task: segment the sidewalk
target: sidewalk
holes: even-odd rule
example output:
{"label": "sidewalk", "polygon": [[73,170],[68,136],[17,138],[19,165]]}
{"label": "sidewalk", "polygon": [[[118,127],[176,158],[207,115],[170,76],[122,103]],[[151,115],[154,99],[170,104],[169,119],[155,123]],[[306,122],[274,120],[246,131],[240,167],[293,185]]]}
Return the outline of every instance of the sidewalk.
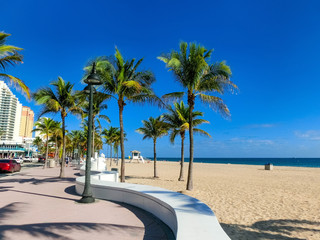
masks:
{"label": "sidewalk", "polygon": [[62,179],[58,179],[59,172],[59,168],[42,169],[43,167],[23,169],[22,172],[3,177],[0,173],[0,239],[11,240],[22,239],[26,240],[33,239],[48,240],[46,239],[71,240],[93,239],[96,240],[102,239],[133,240],[145,239],[143,240],[172,239],[172,233],[167,226],[148,213],[140,209],[128,205],[100,200],[92,204],[82,204],[75,202],[82,197],[76,195],[74,188],[74,181],[78,171],[70,167],[66,167],[66,178]]}

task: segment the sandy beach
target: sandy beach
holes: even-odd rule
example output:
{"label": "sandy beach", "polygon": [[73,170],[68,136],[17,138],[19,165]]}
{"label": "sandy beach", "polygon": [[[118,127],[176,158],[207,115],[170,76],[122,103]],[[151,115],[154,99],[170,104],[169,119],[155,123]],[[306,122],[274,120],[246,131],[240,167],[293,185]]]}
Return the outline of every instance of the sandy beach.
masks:
{"label": "sandy beach", "polygon": [[[159,179],[153,179],[153,162],[143,164],[138,163],[127,163],[126,168],[127,182],[157,186],[175,191],[179,191],[199,199],[211,207],[225,231],[233,239],[306,239],[311,240],[320,238],[320,168],[275,167],[273,171],[266,171],[263,166],[194,163],[194,190],[190,192],[185,192],[186,182],[178,182],[179,168],[179,162],[157,162]],[[185,181],[187,177],[187,163],[185,169]]]}

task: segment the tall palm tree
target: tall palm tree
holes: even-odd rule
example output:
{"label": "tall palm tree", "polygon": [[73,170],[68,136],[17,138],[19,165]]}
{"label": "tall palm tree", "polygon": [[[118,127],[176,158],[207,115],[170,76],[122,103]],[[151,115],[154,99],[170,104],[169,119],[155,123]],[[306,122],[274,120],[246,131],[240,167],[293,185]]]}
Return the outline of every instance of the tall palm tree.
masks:
{"label": "tall palm tree", "polygon": [[[180,135],[181,139],[181,153],[180,170],[180,174],[178,180],[180,181],[184,181],[184,174],[183,176],[184,168],[184,147],[185,133],[189,128],[189,107],[185,106],[183,101],[181,101],[180,104],[178,102],[174,103],[174,109],[171,107],[168,108],[169,113],[165,113],[163,116],[165,121],[168,125],[171,131],[170,136],[170,142],[173,143],[177,135]],[[203,113],[199,111],[195,111],[192,113],[193,117],[193,127],[194,125],[193,131],[211,137],[210,134],[198,128],[194,127],[203,123],[209,123],[209,121],[202,119],[195,119],[199,116],[203,116]]]}
{"label": "tall palm tree", "polygon": [[62,138],[63,142],[62,157],[60,173],[60,178],[63,178],[65,175],[64,171],[65,163],[65,158],[66,154],[65,150],[66,144],[66,132],[65,119],[70,112],[78,112],[79,110],[77,106],[76,107],[77,99],[73,91],[73,87],[74,85],[69,82],[65,82],[61,77],[58,77],[58,80],[50,83],[51,86],[53,86],[54,90],[48,87],[42,88],[37,91],[33,96],[37,103],[44,105],[44,106],[40,114],[40,116],[47,113],[53,113],[60,112],[61,117],[62,121]]}
{"label": "tall palm tree", "polygon": [[[166,63],[167,68],[172,71],[178,81],[187,91],[187,95],[189,110],[189,127],[190,149],[190,159],[188,173],[187,190],[193,190],[193,155],[194,151],[193,132],[193,118],[192,114],[194,109],[196,97],[198,96],[202,102],[207,104],[215,110],[218,110],[223,116],[229,116],[230,114],[229,110],[220,97],[210,95],[210,93],[214,93],[223,94],[225,90],[233,90],[238,88],[231,80],[230,82],[231,72],[230,67],[225,64],[225,62],[218,62],[214,64],[210,64],[208,62],[213,50],[208,50],[202,46],[192,43],[188,46],[187,42],[180,42],[180,52],[176,51],[166,54],[164,54],[157,58]],[[168,94],[163,97],[182,97],[183,92],[175,92],[177,93]]]}
{"label": "tall palm tree", "polygon": [[42,118],[34,124],[36,128],[33,131],[41,132],[39,133],[45,135],[46,141],[46,152],[45,159],[44,168],[46,168],[47,164],[49,149],[49,137],[57,127],[57,122],[50,118]]}
{"label": "tall palm tree", "polygon": [[[154,75],[149,71],[137,71],[143,59],[135,61],[135,59],[125,60],[119,50],[117,48],[114,57],[100,57],[95,60],[97,64],[96,69],[98,74],[103,82],[103,88],[105,92],[111,95],[117,101],[119,110],[120,134],[121,162],[121,182],[125,182],[125,161],[124,138],[123,115],[123,111],[125,106],[128,102],[139,103],[147,102],[152,103],[157,103],[158,98],[152,92],[151,85],[155,80]],[[88,74],[91,70],[91,66],[85,68]]]}
{"label": "tall palm tree", "polygon": [[[5,71],[8,66],[10,65],[14,65],[19,63],[23,63],[23,56],[17,52],[23,50],[24,49],[10,45],[5,45],[8,36],[10,36],[10,34],[0,32],[0,71],[4,71]],[[18,78],[8,74],[2,73],[0,72],[0,79],[4,79],[9,81],[10,83],[14,83],[15,86],[19,86],[19,87],[27,96],[30,100],[30,91],[29,89],[22,80]]]}
{"label": "tall palm tree", "polygon": [[153,140],[154,150],[154,178],[158,178],[156,164],[157,159],[156,158],[156,145],[157,139],[168,134],[168,126],[164,121],[162,116],[160,116],[156,118],[151,117],[147,120],[149,121],[144,120],[142,121],[144,126],[144,127],[139,128],[138,127],[137,132],[144,135],[143,140],[146,139],[151,139]]}

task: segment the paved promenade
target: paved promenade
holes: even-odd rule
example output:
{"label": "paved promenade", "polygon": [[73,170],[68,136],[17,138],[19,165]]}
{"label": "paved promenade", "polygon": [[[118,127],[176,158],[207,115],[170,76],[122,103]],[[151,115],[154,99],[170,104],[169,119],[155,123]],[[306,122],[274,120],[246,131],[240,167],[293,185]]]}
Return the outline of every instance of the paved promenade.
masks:
{"label": "paved promenade", "polygon": [[172,235],[168,227],[145,211],[134,207],[122,204],[100,200],[92,204],[82,204],[75,202],[81,198],[75,194],[74,187],[74,182],[77,175],[78,171],[70,167],[66,168],[66,178],[62,179],[58,179],[59,172],[59,168],[42,169],[42,167],[32,168],[23,167],[21,173],[7,174],[0,174],[0,239],[11,240],[22,239],[26,240],[33,239],[38,239],[45,240],[50,239],[61,240],[104,239],[131,240],[171,239]]}

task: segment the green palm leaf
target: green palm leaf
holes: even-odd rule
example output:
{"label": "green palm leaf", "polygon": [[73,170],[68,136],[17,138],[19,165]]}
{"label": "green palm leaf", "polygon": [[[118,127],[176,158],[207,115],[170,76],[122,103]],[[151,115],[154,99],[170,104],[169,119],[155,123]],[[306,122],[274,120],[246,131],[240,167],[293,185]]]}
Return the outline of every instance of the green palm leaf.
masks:
{"label": "green palm leaf", "polygon": [[[18,53],[18,51],[24,50],[21,48],[5,44],[7,37],[11,35],[6,33],[0,32],[0,70],[4,71],[6,70],[8,66],[12,66],[17,64],[19,63],[23,63],[22,58],[23,60],[23,56]],[[22,80],[16,77],[4,73],[0,73],[0,79],[2,79],[14,84],[15,88],[22,91],[27,97],[29,100],[30,98],[30,90]]]}

